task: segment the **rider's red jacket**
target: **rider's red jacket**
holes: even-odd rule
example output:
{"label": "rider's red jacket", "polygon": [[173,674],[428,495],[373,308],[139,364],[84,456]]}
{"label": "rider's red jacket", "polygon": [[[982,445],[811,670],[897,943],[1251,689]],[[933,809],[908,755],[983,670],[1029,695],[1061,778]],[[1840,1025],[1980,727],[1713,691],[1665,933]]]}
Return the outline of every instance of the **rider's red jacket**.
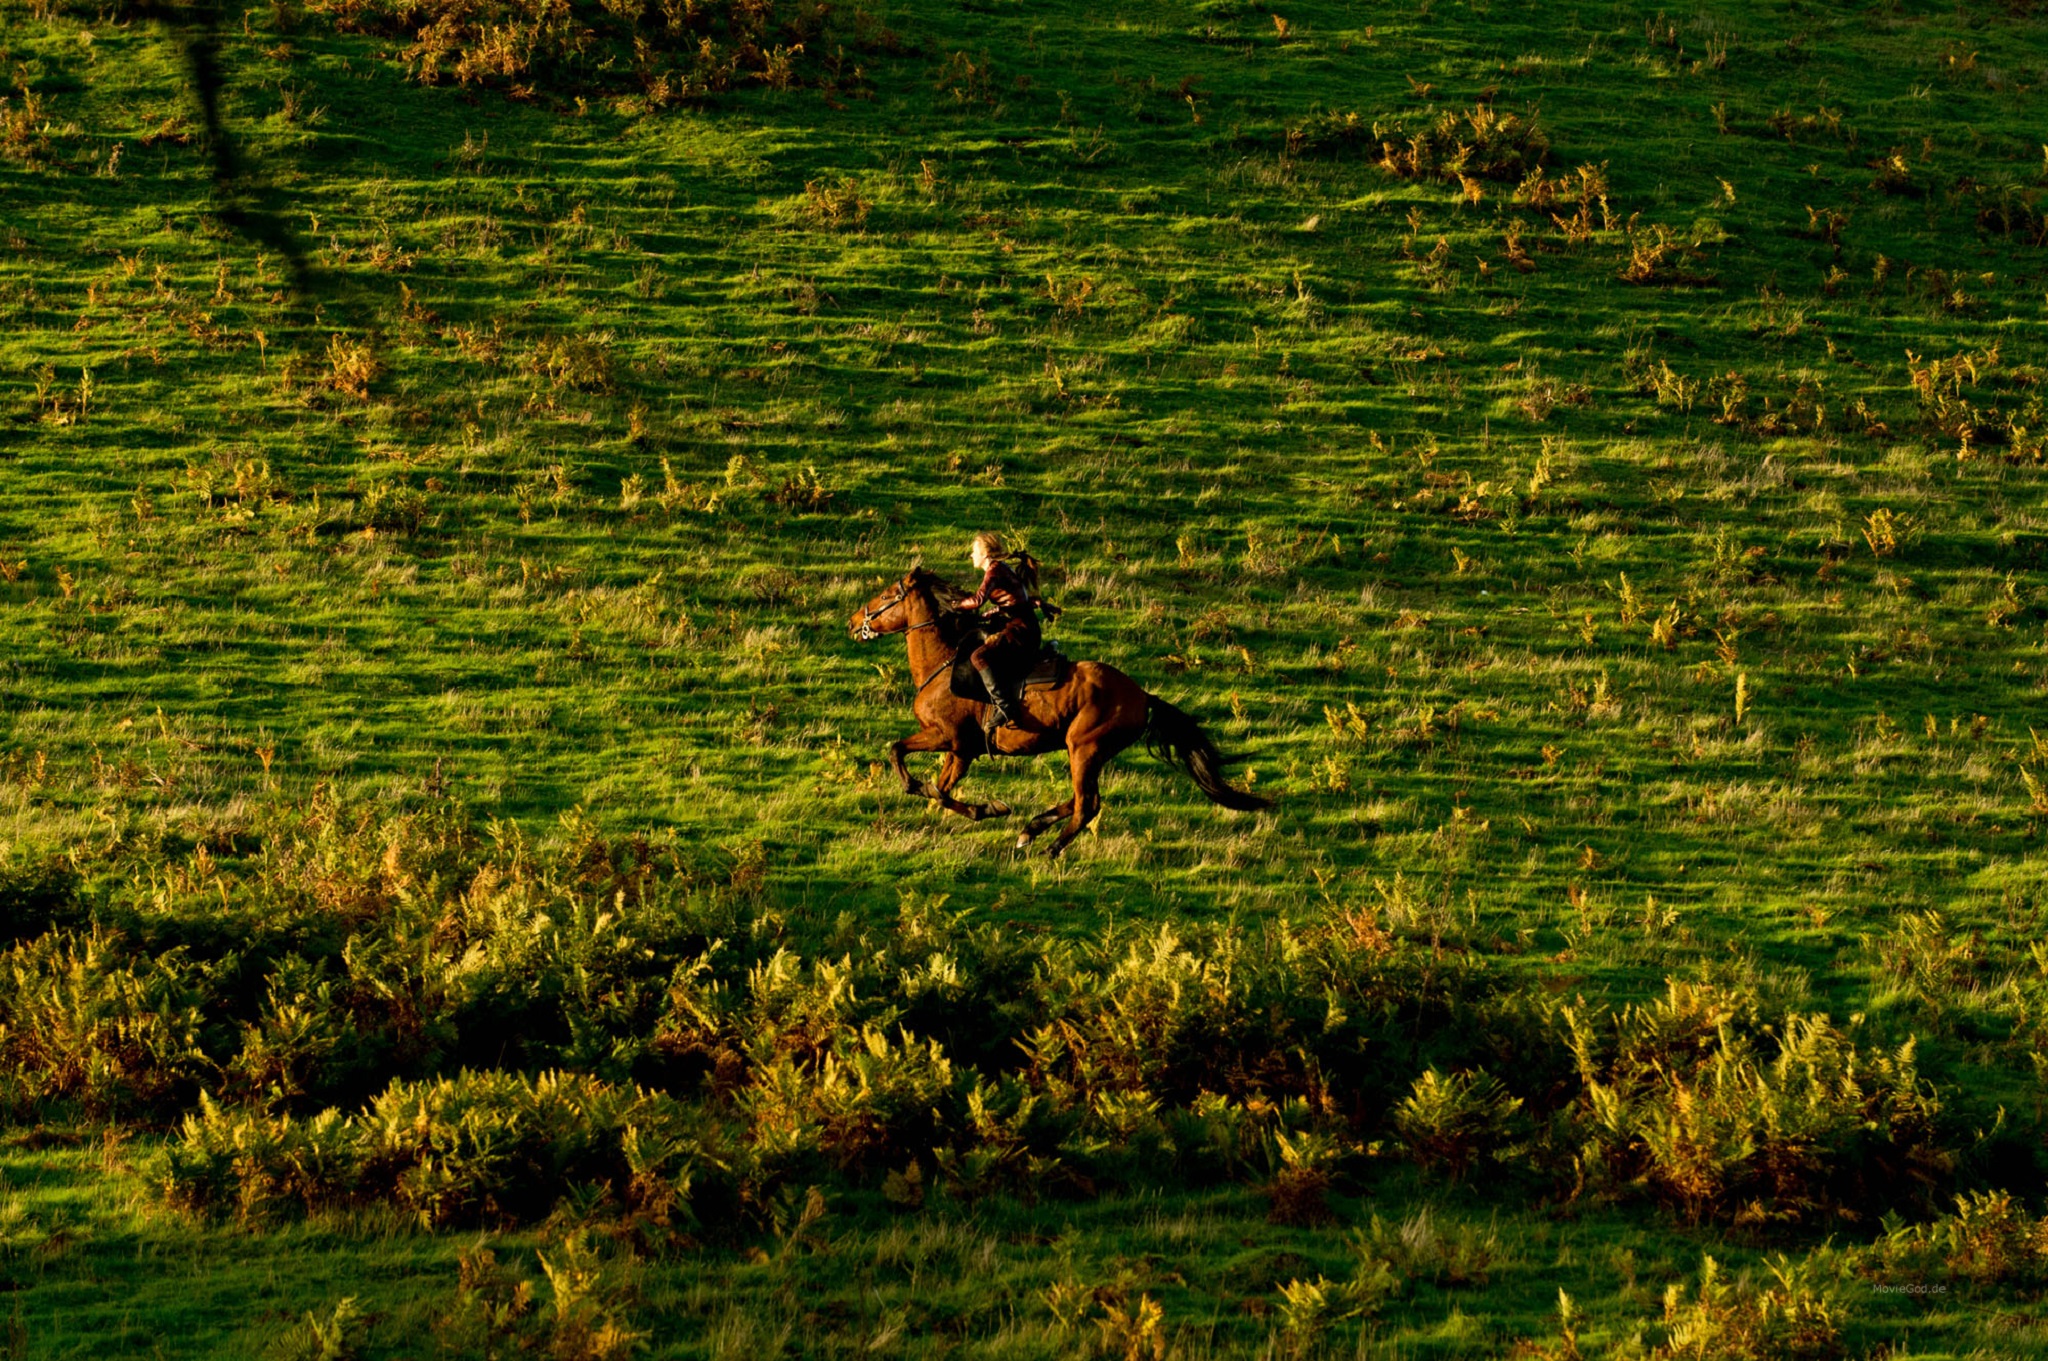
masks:
{"label": "rider's red jacket", "polygon": [[975,610],[992,601],[1003,614],[1028,614],[1037,602],[1031,587],[1013,567],[1005,561],[997,560],[989,564],[978,592],[962,601],[961,608]]}

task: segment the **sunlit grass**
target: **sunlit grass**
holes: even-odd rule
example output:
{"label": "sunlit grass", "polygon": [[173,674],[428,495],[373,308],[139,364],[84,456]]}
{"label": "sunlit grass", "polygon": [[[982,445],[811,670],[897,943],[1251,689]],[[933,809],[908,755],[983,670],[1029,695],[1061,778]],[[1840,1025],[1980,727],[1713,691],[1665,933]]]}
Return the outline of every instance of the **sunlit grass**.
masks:
{"label": "sunlit grass", "polygon": [[[328,788],[391,810],[441,791],[547,837],[572,808],[612,831],[669,830],[805,924],[892,919],[907,885],[994,919],[1086,938],[1111,921],[1278,917],[1323,903],[1384,912],[1560,994],[1640,998],[1695,974],[1923,1034],[1928,1073],[1994,1112],[2032,1101],[2021,979],[2039,931],[2048,516],[2041,508],[2040,55],[2025,16],[1923,8],[1841,16],[1738,5],[1665,19],[1618,6],[1524,14],[1477,2],[1373,13],[1324,4],[1031,8],[997,1],[881,15],[908,47],[864,56],[872,99],[763,88],[650,116],[621,98],[534,100],[409,83],[379,41],[259,12],[227,35],[227,115],[321,280],[316,295],[218,219],[174,48],[150,26],[5,12],[0,204],[0,856],[13,866],[123,838],[244,824],[252,801]],[[901,650],[847,639],[847,612],[915,560],[962,573],[967,535],[992,526],[1045,561],[1067,651],[1111,661],[1211,724],[1277,810],[1230,816],[1138,752],[1114,767],[1101,823],[1057,865],[903,797],[880,761],[911,724]],[[1535,121],[1550,146],[1543,173],[1463,174],[1399,138],[1485,107]],[[1480,1354],[1553,1323],[1535,1252],[1510,1330],[1475,1296],[1388,1344],[1413,1355]],[[735,1313],[701,1292],[707,1354],[752,1354],[805,1328],[785,1286],[775,1313]],[[1060,798],[1058,761],[978,765],[970,787],[1030,810]],[[327,1240],[309,1237],[271,1329],[368,1287],[315,1285]],[[1060,1354],[1035,1313],[1016,1322],[1015,1354]],[[104,1233],[160,1253],[177,1235],[146,1223]],[[1641,1302],[1697,1265],[1691,1238]],[[1221,1286],[1168,1301],[1186,1324]]]}

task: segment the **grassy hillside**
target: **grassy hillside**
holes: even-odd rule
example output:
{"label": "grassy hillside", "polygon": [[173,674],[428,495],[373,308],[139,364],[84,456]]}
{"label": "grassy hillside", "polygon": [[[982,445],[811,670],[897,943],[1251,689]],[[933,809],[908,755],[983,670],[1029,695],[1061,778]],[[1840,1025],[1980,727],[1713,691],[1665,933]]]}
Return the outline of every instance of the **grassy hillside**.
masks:
{"label": "grassy hillside", "polygon": [[[685,42],[656,62],[595,6],[516,71],[381,5],[274,5],[224,23],[222,113],[250,176],[221,188],[173,32],[106,13],[0,11],[0,883],[17,1001],[0,1000],[6,1253],[19,1353],[600,1354],[634,1331],[649,1355],[978,1354],[1499,1353],[1526,1337],[1557,1354],[1836,1355],[1727,1321],[1770,1293],[1769,1252],[1803,1262],[1770,1315],[1829,1285],[1836,1353],[2031,1355],[2043,1345],[2031,1247],[1990,1271],[1955,1223],[1870,1248],[1887,1209],[1918,1223],[1968,1191],[2041,1192],[2042,820],[2048,819],[2043,480],[2048,64],[2029,8],[1730,3],[1673,13],[1614,6],[915,3],[805,18],[785,9],[723,68]],[[902,644],[851,641],[847,614],[918,560],[957,576],[976,529],[999,528],[1044,560],[1064,642],[1203,716],[1276,811],[1226,814],[1140,752],[1113,769],[1102,822],[1057,863],[901,795],[882,753],[913,726]],[[547,1203],[439,1202],[354,1142],[287,1176],[266,1160],[325,1108],[354,1120],[386,1086],[502,1069],[667,1093],[602,1130],[721,1120],[737,1152],[697,1139],[698,1222],[634,1195],[570,1159]],[[885,1139],[767,1148],[764,1073],[809,1096],[866,1025],[905,1073]],[[1598,1090],[1731,1092],[1767,1092],[1671,1157],[1603,1139]],[[1006,1147],[966,1102],[977,1080],[1020,1082],[1068,1123],[1014,1143],[1067,1169],[983,1185],[932,1153]],[[542,1302],[484,1341],[490,1271],[456,1263],[483,1227]],[[1063,762],[979,764],[969,787],[1028,811],[1060,799]],[[1011,1043],[1065,1024],[1115,1057],[1068,1071]],[[1671,1284],[1725,1340],[1693,1352],[1662,1322]],[[1888,1188],[1845,1182],[1870,1138],[1914,1163]],[[1706,1254],[1753,1272],[1731,1304],[1699,1284]],[[964,968],[935,1019],[910,960]],[[802,1006],[752,980],[786,949]],[[1503,1089],[1411,1087],[1485,1069]]]}

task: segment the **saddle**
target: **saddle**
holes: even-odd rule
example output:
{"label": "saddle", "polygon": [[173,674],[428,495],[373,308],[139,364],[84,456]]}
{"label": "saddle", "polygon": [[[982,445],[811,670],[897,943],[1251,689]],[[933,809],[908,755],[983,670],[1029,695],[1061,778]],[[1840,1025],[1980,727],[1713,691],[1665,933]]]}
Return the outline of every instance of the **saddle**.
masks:
{"label": "saddle", "polygon": [[[1057,643],[1046,639],[1039,654],[1018,685],[1014,675],[1001,678],[1016,685],[1020,691],[1060,685],[1064,682],[1073,663],[1059,649]],[[971,663],[972,646],[962,645],[953,666],[950,681],[952,693],[957,697],[983,703],[991,702],[980,676]]]}

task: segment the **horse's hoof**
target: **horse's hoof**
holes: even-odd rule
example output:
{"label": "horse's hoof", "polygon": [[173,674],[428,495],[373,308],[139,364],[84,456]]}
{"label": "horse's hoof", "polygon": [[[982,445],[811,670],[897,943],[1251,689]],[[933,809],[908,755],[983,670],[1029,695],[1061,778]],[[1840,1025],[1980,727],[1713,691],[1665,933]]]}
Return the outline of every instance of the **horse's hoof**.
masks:
{"label": "horse's hoof", "polygon": [[1015,845],[1015,849],[1021,852],[1029,848],[1034,838],[1029,832],[1023,832],[1018,835]]}
{"label": "horse's hoof", "polygon": [[985,817],[997,818],[1010,816],[1014,811],[1012,807],[1004,802],[997,800],[986,805]]}

